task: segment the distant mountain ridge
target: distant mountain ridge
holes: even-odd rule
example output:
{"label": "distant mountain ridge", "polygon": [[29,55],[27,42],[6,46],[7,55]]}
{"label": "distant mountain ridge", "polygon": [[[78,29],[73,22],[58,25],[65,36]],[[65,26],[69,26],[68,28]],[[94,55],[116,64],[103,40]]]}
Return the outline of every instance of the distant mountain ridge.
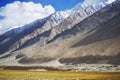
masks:
{"label": "distant mountain ridge", "polygon": [[[40,66],[40,65],[44,66],[57,65],[57,66],[70,64],[74,65],[83,63],[90,64],[107,64],[120,65],[120,61],[119,63],[120,57],[120,22],[119,24],[120,18],[120,1],[118,0],[117,1],[105,6],[100,6],[100,10],[96,10],[93,6],[90,6],[82,10],[73,13],[64,19],[63,18],[58,21],[50,16],[42,20],[35,21],[32,25],[28,26],[29,29],[26,29],[16,34],[10,32],[10,34],[6,33],[0,36],[0,65],[13,65],[17,66],[30,65],[35,65]],[[57,14],[56,12],[56,15],[60,15],[59,13]],[[65,14],[67,13],[63,13],[61,14]],[[13,36],[8,36],[11,35]]]}
{"label": "distant mountain ridge", "polygon": [[[71,27],[84,19],[89,16],[96,12],[98,10],[105,6],[106,5],[104,5],[100,3],[101,4],[90,5],[90,6],[83,9],[83,8],[78,9],[79,6],[82,6],[80,5],[79,4],[70,10],[63,11],[57,12],[43,19],[34,21],[34,22],[19,28],[11,30],[12,31],[9,31],[2,35],[0,40],[1,44],[0,53],[2,53],[6,51],[7,50],[8,50],[12,49],[12,46],[10,49],[8,48],[12,45],[14,49],[15,47],[18,48],[23,45],[27,43],[26,42],[40,35],[46,31],[51,30],[52,30],[52,33],[50,33],[51,37],[49,39],[41,40],[42,41],[41,44],[42,45],[46,44],[48,40],[52,39],[55,35],[59,33],[61,33],[61,31],[71,28]],[[54,28],[54,27],[58,28],[59,32],[58,30],[56,34],[55,34],[54,33],[52,28]],[[10,38],[11,36],[13,40],[9,40],[6,42],[4,42],[5,37],[6,38]],[[68,26],[66,27],[59,27],[59,24],[64,26]],[[20,35],[19,34],[22,36],[17,39],[16,36]],[[5,45],[6,47],[1,47]],[[65,24],[66,22],[67,24],[67,25]],[[92,7],[95,6],[97,7]],[[14,42],[11,42],[12,41]],[[7,46],[6,45],[9,45]]]}
{"label": "distant mountain ridge", "polygon": [[[81,10],[83,10],[89,7],[94,8],[96,11],[109,4],[111,4],[106,2],[108,1],[100,1],[98,0],[98,1],[97,5],[95,2],[95,4],[85,5],[84,3],[80,3],[73,8],[72,9],[63,11],[59,11],[54,13],[49,16],[50,20],[54,22],[52,24],[58,25],[58,24],[64,20],[66,18],[72,14],[73,14],[80,11]],[[10,30],[15,29],[15,28],[11,26],[11,27],[5,30],[3,29],[0,30],[0,34],[2,34]],[[20,30],[24,29],[27,25],[27,24],[22,27],[19,26],[18,28],[22,29]],[[40,19],[36,20],[37,21]],[[33,21],[33,23],[34,23],[34,22]],[[29,25],[29,24],[28,23],[28,25]],[[54,26],[55,25],[53,25],[53,26]],[[48,26],[48,28],[49,28],[49,27]],[[18,32],[19,32],[19,31],[18,30]]]}

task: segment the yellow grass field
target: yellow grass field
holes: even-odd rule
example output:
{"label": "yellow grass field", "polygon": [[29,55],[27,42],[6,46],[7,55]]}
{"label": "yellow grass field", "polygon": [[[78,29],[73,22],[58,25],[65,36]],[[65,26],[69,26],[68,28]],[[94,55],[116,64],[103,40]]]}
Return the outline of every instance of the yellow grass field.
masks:
{"label": "yellow grass field", "polygon": [[42,71],[44,72],[40,71],[33,71],[17,70],[2,70],[1,68],[0,73],[0,80],[120,80],[120,72],[103,72],[105,73],[101,72],[103,73],[93,72],[63,72],[57,71],[59,72],[55,71],[44,71],[46,72]]}

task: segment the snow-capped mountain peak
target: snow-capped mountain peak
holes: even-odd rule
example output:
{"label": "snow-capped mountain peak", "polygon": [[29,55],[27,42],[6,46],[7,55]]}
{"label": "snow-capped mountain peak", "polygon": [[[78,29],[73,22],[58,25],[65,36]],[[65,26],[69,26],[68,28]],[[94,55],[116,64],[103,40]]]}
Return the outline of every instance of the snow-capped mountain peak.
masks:
{"label": "snow-capped mountain peak", "polygon": [[86,9],[86,8],[91,6],[98,10],[102,7],[107,6],[105,5],[112,4],[110,3],[117,1],[115,0],[84,0],[83,2],[78,4],[74,7],[71,9],[73,13],[73,11],[78,11],[82,9]]}
{"label": "snow-capped mountain peak", "polygon": [[[47,19],[49,18],[52,22],[52,23],[54,26],[49,26],[49,28],[54,27],[56,25],[58,25],[60,23],[69,16],[73,14],[81,11],[82,10],[86,10],[84,9],[89,8],[89,11],[91,6],[91,10],[94,9],[96,10],[94,11],[96,11],[111,3],[117,0],[84,0],[83,2],[76,5],[76,6],[69,10],[59,11],[54,13],[50,15]],[[15,26],[12,26],[6,29],[6,28],[3,27],[5,26],[0,26],[0,34],[2,34],[12,29],[16,28]],[[24,27],[27,25],[23,26]],[[18,28],[20,27],[17,27],[17,29]]]}
{"label": "snow-capped mountain peak", "polygon": [[66,18],[72,14],[73,14],[80,11],[85,9],[89,7],[93,7],[96,11],[102,8],[103,7],[104,7],[109,4],[115,1],[116,0],[84,0],[83,2],[76,5],[76,6],[69,10],[60,11],[56,12],[55,13],[51,15],[51,19],[55,22],[53,23],[57,25],[60,23]]}
{"label": "snow-capped mountain peak", "polygon": [[102,3],[111,4],[111,3],[117,1],[115,0],[85,0],[81,3],[84,5],[89,5],[90,7],[90,5]]}
{"label": "snow-capped mountain peak", "polygon": [[112,4],[110,3],[117,1],[115,0],[107,0],[106,3],[108,4]]}
{"label": "snow-capped mountain peak", "polygon": [[51,15],[50,19],[51,18],[55,25],[57,25],[61,22],[71,14],[71,10],[67,10],[63,11],[60,11],[56,12],[52,15]]}

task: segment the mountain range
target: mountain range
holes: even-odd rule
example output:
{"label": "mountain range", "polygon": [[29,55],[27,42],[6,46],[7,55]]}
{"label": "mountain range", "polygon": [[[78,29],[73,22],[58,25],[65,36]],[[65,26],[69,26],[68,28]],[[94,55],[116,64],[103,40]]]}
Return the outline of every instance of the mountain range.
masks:
{"label": "mountain range", "polygon": [[73,8],[69,10],[61,11],[55,13],[43,19],[39,19],[31,23],[18,28],[14,28],[1,34],[0,37],[0,65],[9,66],[28,66],[32,65],[41,66],[59,66],[72,64],[70,65],[84,64],[82,63],[89,64],[106,64],[119,65],[120,63],[120,32],[120,1],[116,0],[116,1],[110,4],[109,4],[105,2],[101,2],[96,4],[88,5],[84,5],[80,3]]}

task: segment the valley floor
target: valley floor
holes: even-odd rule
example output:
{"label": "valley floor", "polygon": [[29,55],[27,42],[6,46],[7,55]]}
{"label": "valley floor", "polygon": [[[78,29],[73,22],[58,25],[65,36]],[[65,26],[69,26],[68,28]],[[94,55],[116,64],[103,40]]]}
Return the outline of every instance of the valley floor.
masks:
{"label": "valley floor", "polygon": [[0,80],[119,80],[120,78],[120,72],[70,72],[54,71],[35,71],[19,70],[5,70],[1,69],[0,72]]}

